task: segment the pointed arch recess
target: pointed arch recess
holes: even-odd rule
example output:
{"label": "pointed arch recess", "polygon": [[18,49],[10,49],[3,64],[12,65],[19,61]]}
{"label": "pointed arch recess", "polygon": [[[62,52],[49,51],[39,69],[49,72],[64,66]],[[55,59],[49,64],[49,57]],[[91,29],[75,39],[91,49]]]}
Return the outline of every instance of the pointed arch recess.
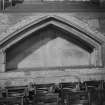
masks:
{"label": "pointed arch recess", "polygon": [[78,39],[79,40],[83,42],[85,45],[86,43],[86,47],[90,48],[91,51],[94,51],[92,53],[97,58],[94,64],[95,67],[102,66],[103,64],[102,57],[103,49],[102,49],[104,41],[103,37],[99,37],[98,35],[94,35],[96,34],[92,32],[89,32],[89,30],[83,29],[84,28],[78,25],[74,25],[76,24],[72,22],[62,18],[63,17],[55,16],[45,16],[26,25],[22,28],[18,30],[15,31],[6,37],[2,40],[0,42],[0,46],[2,53],[3,51],[4,57],[4,70],[1,71],[5,71],[6,67],[6,54],[9,48],[17,43],[23,39],[40,30],[50,26],[56,28],[60,30],[62,30],[67,33],[71,33],[66,35],[68,35],[68,37],[71,37],[70,35],[72,34],[72,37]]}

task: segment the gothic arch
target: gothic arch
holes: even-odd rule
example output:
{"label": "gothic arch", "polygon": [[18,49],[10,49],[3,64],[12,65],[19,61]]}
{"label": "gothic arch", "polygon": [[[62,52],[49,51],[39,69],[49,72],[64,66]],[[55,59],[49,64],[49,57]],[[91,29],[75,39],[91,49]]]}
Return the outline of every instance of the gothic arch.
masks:
{"label": "gothic arch", "polygon": [[[14,41],[15,44],[16,42],[16,41],[19,37],[19,41],[20,40],[25,37],[27,36],[31,33],[43,28],[49,25],[53,25],[62,29],[68,32],[73,33],[73,35],[74,35],[84,40],[95,47],[96,46],[99,44],[101,44],[105,41],[104,38],[105,40],[104,36],[95,30],[94,31],[89,28],[88,25],[87,27],[83,27],[86,26],[86,24],[82,22],[82,25],[80,20],[76,20],[77,25],[76,23],[75,25],[75,19],[74,21],[70,21],[69,19],[69,21],[61,17],[57,16],[53,15],[55,16],[45,16],[37,20],[32,20],[34,21],[27,23],[29,24],[25,24],[21,27],[21,24],[23,24],[23,22],[18,23],[20,24],[20,26],[17,26],[15,30],[13,25],[12,29],[13,27],[13,29],[8,30],[7,33],[4,33],[0,35],[3,36],[4,36],[2,40],[2,38],[1,36],[0,45],[1,48],[5,46],[5,50],[7,48],[11,45],[13,44],[9,44]],[[26,36],[27,31],[29,34],[27,34]],[[11,30],[12,30],[14,31],[11,32]],[[28,20],[27,18],[26,22]],[[8,47],[7,46],[8,43]],[[10,31],[10,34],[9,32]],[[20,34],[22,35],[19,35]]]}
{"label": "gothic arch", "polygon": [[[53,15],[55,16],[46,16],[41,18],[37,20],[34,20],[30,22],[27,24],[26,24],[20,28],[18,28],[12,32],[8,34],[7,32],[4,36],[6,36],[5,38],[1,39],[0,44],[2,60],[1,63],[3,66],[4,64],[2,72],[3,71],[5,71],[6,59],[6,53],[8,53],[7,50],[20,41],[25,38],[29,36],[34,32],[37,32],[39,30],[43,29],[43,28],[51,26],[64,31],[64,32],[69,33],[71,33],[73,38],[75,38],[81,41],[85,44],[86,44],[86,46],[93,50],[94,50],[95,53],[97,57],[98,61],[97,60],[95,66],[100,66],[104,65],[102,63],[103,45],[105,40],[104,36],[99,33],[95,31],[91,31],[93,30],[89,29],[89,27],[85,28],[82,27],[86,24],[83,23],[82,25],[81,23],[78,19],[77,24],[71,20],[72,21],[69,21],[61,17],[57,16]],[[67,34],[69,38],[70,37],[72,37],[68,35],[70,34]],[[22,24],[22,23],[23,22],[19,23]]]}

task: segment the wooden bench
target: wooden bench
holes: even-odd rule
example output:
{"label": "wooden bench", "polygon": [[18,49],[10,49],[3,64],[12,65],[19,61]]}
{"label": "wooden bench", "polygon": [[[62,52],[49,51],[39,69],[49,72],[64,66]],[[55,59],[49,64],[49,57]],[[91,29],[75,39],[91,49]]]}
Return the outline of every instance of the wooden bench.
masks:
{"label": "wooden bench", "polygon": [[23,105],[23,97],[21,96],[19,97],[7,97],[3,98],[5,97],[0,98],[0,105],[6,105],[4,104],[9,105],[15,105],[13,104]]}
{"label": "wooden bench", "polygon": [[25,97],[27,93],[26,89],[27,91],[27,87],[25,86],[14,86],[10,87],[6,87],[6,88],[1,90],[1,94],[2,94],[0,98],[0,105],[4,104],[3,105],[5,104],[8,105],[15,105],[13,104],[23,105],[24,101],[24,95]]}
{"label": "wooden bench", "polygon": [[73,91],[70,89],[71,90],[67,89],[63,89],[63,94],[64,98],[63,101],[64,99],[64,104],[70,105],[75,104],[75,105],[78,104],[82,104],[85,105],[83,104],[89,105],[90,103],[89,99],[89,95],[88,92],[82,91]]}
{"label": "wooden bench", "polygon": [[76,105],[80,104],[89,105],[90,103],[90,98],[88,97],[90,97],[88,92],[84,90],[86,90],[87,89],[83,89],[83,85],[81,90],[81,86],[79,85],[82,85],[78,82],[74,82],[76,83],[66,83],[60,84],[61,90],[61,96],[62,104],[65,105],[65,104],[70,105]]}
{"label": "wooden bench", "polygon": [[58,104],[58,94],[56,93],[54,93],[52,89],[54,84],[39,84],[41,85],[36,85],[36,99],[37,103],[41,103],[39,102],[46,103],[54,103]]}

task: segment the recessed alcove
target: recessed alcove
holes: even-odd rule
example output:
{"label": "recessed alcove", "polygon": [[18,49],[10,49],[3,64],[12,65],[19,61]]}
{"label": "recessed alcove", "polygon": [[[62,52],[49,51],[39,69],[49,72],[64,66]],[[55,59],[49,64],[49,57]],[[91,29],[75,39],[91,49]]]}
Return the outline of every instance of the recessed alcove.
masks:
{"label": "recessed alcove", "polygon": [[96,61],[95,48],[90,44],[78,37],[69,32],[64,31],[64,30],[54,26],[50,25],[34,32],[30,35],[24,38],[7,49],[6,50],[6,71],[17,70],[23,70],[32,69],[36,70],[40,69],[44,70],[45,69],[57,69],[57,67],[76,67],[94,66],[96,65]]}

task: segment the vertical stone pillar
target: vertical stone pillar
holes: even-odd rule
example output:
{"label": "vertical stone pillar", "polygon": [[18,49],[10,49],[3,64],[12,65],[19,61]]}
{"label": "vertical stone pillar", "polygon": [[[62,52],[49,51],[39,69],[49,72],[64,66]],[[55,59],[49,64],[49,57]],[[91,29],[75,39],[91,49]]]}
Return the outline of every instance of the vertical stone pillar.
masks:
{"label": "vertical stone pillar", "polygon": [[5,59],[5,51],[4,53],[1,49],[0,52],[0,72],[5,72],[5,62],[6,64]]}

